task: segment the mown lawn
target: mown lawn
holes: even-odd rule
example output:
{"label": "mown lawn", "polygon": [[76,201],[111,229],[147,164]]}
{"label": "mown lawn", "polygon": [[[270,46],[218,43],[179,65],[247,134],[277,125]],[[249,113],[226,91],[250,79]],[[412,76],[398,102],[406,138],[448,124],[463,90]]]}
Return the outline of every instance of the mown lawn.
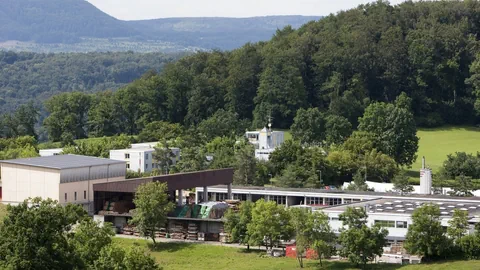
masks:
{"label": "mown lawn", "polygon": [[[165,270],[203,269],[228,270],[251,270],[255,269],[268,270],[281,270],[300,269],[296,260],[289,258],[269,258],[263,257],[264,251],[256,251],[248,252],[244,249],[201,244],[179,243],[159,243],[157,249],[151,253]],[[403,270],[448,269],[480,269],[480,261],[460,261],[437,264],[403,266],[397,265],[369,265],[369,269],[380,269],[390,270],[399,269]],[[306,260],[304,269],[342,269],[342,270],[351,269],[357,269],[347,262],[325,262],[323,268],[319,266],[317,261]],[[116,238],[115,241],[125,246],[134,245],[138,245],[146,247],[148,241],[142,240],[122,239]]]}
{"label": "mown lawn", "polygon": [[425,156],[427,165],[431,167],[434,171],[434,172],[438,170],[446,159],[448,154],[452,154],[456,152],[465,152],[474,154],[478,151],[480,151],[480,128],[468,127],[441,127],[443,128],[425,129],[419,129],[417,134],[420,139],[418,155],[417,161],[413,164],[412,169],[417,171],[421,168],[422,156]]}

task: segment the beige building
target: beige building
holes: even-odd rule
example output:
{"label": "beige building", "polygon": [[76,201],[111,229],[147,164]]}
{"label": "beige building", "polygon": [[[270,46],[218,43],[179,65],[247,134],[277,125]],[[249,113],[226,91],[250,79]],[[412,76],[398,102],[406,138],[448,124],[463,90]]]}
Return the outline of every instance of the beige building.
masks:
{"label": "beige building", "polygon": [[126,163],[122,161],[75,155],[54,155],[54,156],[9,160],[0,161],[2,186],[2,202],[15,204],[34,197],[49,198],[59,201],[61,203],[69,203],[82,204],[87,211],[93,212],[93,184],[111,182],[125,180],[126,168]]}

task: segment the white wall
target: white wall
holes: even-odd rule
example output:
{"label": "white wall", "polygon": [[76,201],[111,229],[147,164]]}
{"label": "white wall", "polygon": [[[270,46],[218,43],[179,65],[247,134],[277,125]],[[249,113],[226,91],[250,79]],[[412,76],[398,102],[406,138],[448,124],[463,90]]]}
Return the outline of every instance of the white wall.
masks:
{"label": "white wall", "polygon": [[[153,158],[152,154],[155,152],[154,148],[147,148],[143,149],[137,148],[132,149],[112,150],[110,152],[110,159],[117,160],[126,161],[129,166],[129,171],[139,172],[137,171],[144,172],[150,172],[154,169],[153,162]],[[176,156],[172,160],[172,164],[175,165],[180,157],[180,148],[171,148],[172,153]],[[128,159],[125,158],[125,154],[130,154]]]}
{"label": "white wall", "polygon": [[7,203],[14,202],[22,202],[26,199],[36,197],[40,197],[44,199],[49,198],[56,200],[59,200],[60,170],[41,168],[21,165],[5,164],[1,164],[2,176],[2,200]]}
{"label": "white wall", "polygon": [[42,157],[57,155],[61,154],[63,150],[62,148],[58,148],[56,149],[45,149],[39,150],[39,155]]}

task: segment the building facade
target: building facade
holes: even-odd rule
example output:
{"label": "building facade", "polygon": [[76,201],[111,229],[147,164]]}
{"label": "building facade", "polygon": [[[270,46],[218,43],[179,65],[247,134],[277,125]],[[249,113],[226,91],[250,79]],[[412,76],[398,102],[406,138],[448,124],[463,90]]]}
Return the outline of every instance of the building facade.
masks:
{"label": "building facade", "polygon": [[262,130],[256,131],[246,132],[245,136],[246,136],[248,140],[255,148],[255,155],[257,159],[262,160],[269,160],[270,154],[274,151],[276,147],[280,146],[284,141],[284,132],[280,131],[273,131],[269,128],[263,128]]}
{"label": "building facade", "polygon": [[[159,168],[153,157],[153,153],[155,152],[154,143],[150,143],[153,145],[143,144],[132,144],[132,148],[128,149],[110,150],[110,159],[114,160],[125,161],[126,163],[126,169],[136,172],[150,172],[155,169]],[[172,152],[172,165],[175,165],[180,158],[180,148],[170,148]]]}
{"label": "building facade", "polygon": [[99,183],[104,183],[125,180],[125,162],[99,158],[74,155],[57,155],[53,156],[0,161],[2,176],[2,202],[15,204],[20,203],[29,198],[40,197],[44,199],[50,198],[63,204],[68,203],[82,204],[89,213],[93,210],[93,185]]}

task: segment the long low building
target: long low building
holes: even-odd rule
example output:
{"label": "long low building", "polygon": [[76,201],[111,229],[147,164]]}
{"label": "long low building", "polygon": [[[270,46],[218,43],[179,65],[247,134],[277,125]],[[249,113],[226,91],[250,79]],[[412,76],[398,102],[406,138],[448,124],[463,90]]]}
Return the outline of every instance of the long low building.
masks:
{"label": "long low building", "polygon": [[[207,189],[208,199],[219,201],[232,198],[244,201],[248,200],[254,202],[262,198],[268,201],[274,201],[278,204],[290,207],[309,207],[316,211],[322,211],[328,215],[332,229],[338,233],[343,224],[339,219],[339,215],[343,213],[347,207],[364,207],[368,215],[368,225],[377,224],[388,229],[389,233],[387,238],[390,243],[401,243],[405,238],[408,228],[412,223],[411,215],[416,208],[426,204],[435,204],[439,206],[441,213],[441,220],[442,226],[448,226],[448,222],[451,218],[454,209],[468,211],[469,215],[470,231],[473,231],[474,225],[480,222],[480,197],[454,197],[442,195],[424,195],[414,194],[401,196],[394,193],[370,192],[357,192],[338,190],[290,188],[248,187],[234,186],[229,190],[227,186],[214,186]],[[196,196],[202,198],[206,191],[198,186]]]}

